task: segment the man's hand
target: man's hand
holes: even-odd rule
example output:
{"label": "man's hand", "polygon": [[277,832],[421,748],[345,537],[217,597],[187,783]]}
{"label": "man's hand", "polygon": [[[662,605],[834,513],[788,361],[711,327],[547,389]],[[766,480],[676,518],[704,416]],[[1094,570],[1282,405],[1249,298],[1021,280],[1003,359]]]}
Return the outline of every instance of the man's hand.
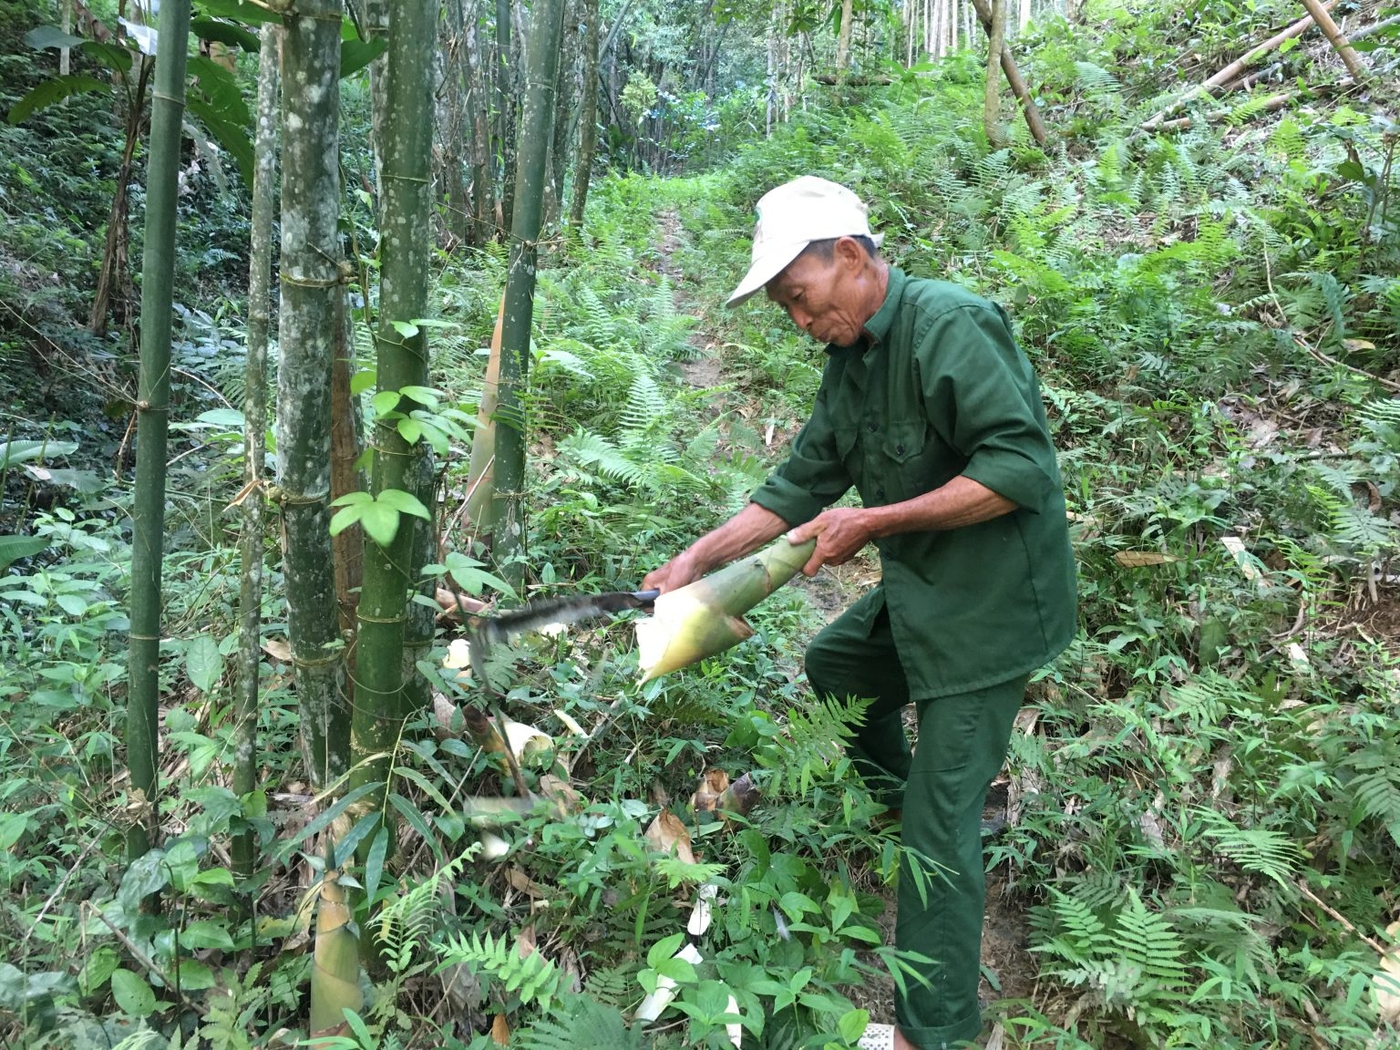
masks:
{"label": "man's hand", "polygon": [[687,550],[651,572],[642,580],[641,589],[657,589],[664,593],[683,587],[704,575],[705,567]]}
{"label": "man's hand", "polygon": [[813,576],[823,564],[841,565],[848,561],[874,537],[868,519],[868,511],[860,508],[834,508],[823,512],[811,520],[787,532],[789,543],[800,544],[815,537],[817,542],[814,552],[802,570],[807,577]]}

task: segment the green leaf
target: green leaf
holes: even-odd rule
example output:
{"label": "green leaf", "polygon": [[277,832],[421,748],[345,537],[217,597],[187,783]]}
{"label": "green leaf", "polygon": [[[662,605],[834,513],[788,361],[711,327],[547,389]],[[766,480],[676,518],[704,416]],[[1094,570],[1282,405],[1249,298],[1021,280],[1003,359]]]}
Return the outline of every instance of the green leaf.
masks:
{"label": "green leaf", "polygon": [[177,962],[180,987],[183,991],[200,991],[212,988],[217,984],[217,978],[212,968],[207,964],[199,960],[183,958]]}
{"label": "green leaf", "polygon": [[419,334],[419,328],[411,322],[395,320],[390,322],[391,326],[399,335],[405,338],[413,338]]}
{"label": "green leaf", "polygon": [[203,919],[190,922],[180,933],[179,940],[183,947],[194,949],[218,948],[227,951],[233,951],[236,945],[226,928],[212,920]]}
{"label": "green leaf", "polygon": [[130,70],[133,62],[132,52],[125,47],[115,44],[90,39],[84,41],[80,48],[83,52],[109,68],[125,73]]}
{"label": "green leaf", "polygon": [[32,114],[76,94],[85,93],[104,93],[110,90],[110,85],[106,82],[84,74],[74,74],[52,78],[40,84],[19,100],[11,109],[8,116],[9,124],[18,125]]}
{"label": "green leaf", "polygon": [[437,409],[440,404],[439,392],[433,388],[416,385],[407,385],[400,388],[400,394],[430,409]]}
{"label": "green leaf", "polygon": [[97,945],[88,957],[79,976],[79,986],[85,995],[92,995],[107,982],[118,967],[120,960],[116,950],[108,945]]}
{"label": "green leaf", "polygon": [[185,657],[185,666],[186,672],[192,683],[203,693],[211,693],[220,680],[223,672],[223,658],[214,639],[208,635],[199,635],[187,645]]}
{"label": "green leaf", "polygon": [[371,400],[371,404],[376,414],[382,416],[396,409],[402,396],[398,391],[387,390],[376,393]]}
{"label": "green leaf", "polygon": [[330,535],[334,537],[359,522],[363,516],[364,505],[356,505],[348,506],[339,511],[332,517],[329,527]]}
{"label": "green leaf", "polygon": [[189,72],[198,90],[208,101],[210,105],[219,115],[232,122],[246,127],[251,125],[252,117],[243,94],[232,72],[214,60],[203,56],[193,56],[188,59]]}
{"label": "green leaf", "polygon": [[659,969],[662,964],[670,960],[680,948],[686,935],[683,931],[657,941],[648,952],[647,959],[648,968]]}
{"label": "green leaf", "polygon": [[361,509],[360,522],[367,535],[382,547],[391,547],[399,527],[400,513],[388,505],[376,502],[365,506]]}
{"label": "green leaf", "polygon": [[0,468],[34,460],[58,458],[69,455],[79,447],[77,442],[26,439],[0,442]]}
{"label": "green leaf", "polygon": [[839,1020],[837,1026],[838,1032],[845,1041],[850,1044],[855,1044],[868,1027],[870,1017],[869,1012],[863,1009],[852,1009],[843,1015]]}
{"label": "green leaf", "polygon": [[342,40],[341,47],[340,78],[351,76],[368,65],[387,50],[387,39],[381,37],[366,42],[356,39]]}
{"label": "green leaf", "polygon": [[283,24],[282,16],[269,8],[245,2],[245,0],[198,0],[197,8],[206,15],[230,19],[245,25],[267,23]]}
{"label": "green leaf", "polygon": [[374,497],[369,493],[362,490],[358,490],[344,495],[332,502],[331,506],[352,507],[370,504],[374,502]]}
{"label": "green leaf", "polygon": [[429,511],[416,496],[406,491],[395,489],[385,489],[378,494],[377,502],[390,507],[397,511],[431,521],[431,515]]}
{"label": "green leaf", "polygon": [[34,28],[24,35],[23,39],[26,45],[36,50],[70,48],[79,47],[86,42],[87,38],[63,32],[60,28],[50,25],[45,25]]}
{"label": "green leaf", "polygon": [[413,419],[405,417],[397,421],[397,430],[403,440],[410,444],[416,443],[422,436],[424,427],[421,423]]}
{"label": "green leaf", "polygon": [[380,827],[373,838],[366,858],[364,888],[366,899],[373,904],[380,883],[387,854],[388,838],[387,828]]}
{"label": "green leaf", "polygon": [[377,381],[377,371],[372,368],[362,368],[353,375],[350,382],[350,389],[352,396],[357,396],[374,387]]}
{"label": "green leaf", "polygon": [[253,148],[246,127],[229,119],[199,93],[192,92],[187,95],[186,104],[189,111],[210,134],[220,147],[229,153],[239,169],[240,177],[246,186],[252,186],[253,166]]}
{"label": "green leaf", "polygon": [[156,1005],[156,997],[148,982],[141,976],[124,968],[118,968],[112,972],[110,980],[114,999],[121,1010],[129,1016],[143,1018],[154,1012]]}
{"label": "green leaf", "polygon": [[227,21],[208,18],[196,18],[191,21],[191,31],[201,39],[221,43],[251,53],[260,53],[260,41],[257,35],[243,27]]}
{"label": "green leaf", "polygon": [[245,419],[243,412],[232,408],[219,408],[200,413],[196,418],[196,422],[211,424],[217,426],[241,429],[244,425]]}
{"label": "green leaf", "polygon": [[34,555],[48,548],[52,541],[45,537],[31,537],[12,535],[0,536],[0,570],[4,570],[16,560]]}

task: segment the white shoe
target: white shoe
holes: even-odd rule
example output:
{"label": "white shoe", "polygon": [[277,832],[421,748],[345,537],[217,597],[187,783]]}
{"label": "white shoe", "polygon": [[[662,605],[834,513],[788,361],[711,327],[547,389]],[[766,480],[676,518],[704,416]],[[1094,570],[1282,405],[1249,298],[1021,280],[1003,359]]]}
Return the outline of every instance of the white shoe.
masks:
{"label": "white shoe", "polygon": [[893,1050],[895,1030],[894,1025],[884,1024],[870,1024],[856,1045],[862,1050]]}

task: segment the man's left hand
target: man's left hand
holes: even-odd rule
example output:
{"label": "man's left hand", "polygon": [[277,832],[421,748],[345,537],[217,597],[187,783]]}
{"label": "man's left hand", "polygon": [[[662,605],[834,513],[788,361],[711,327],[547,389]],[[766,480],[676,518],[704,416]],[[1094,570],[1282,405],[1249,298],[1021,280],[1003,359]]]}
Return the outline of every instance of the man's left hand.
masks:
{"label": "man's left hand", "polygon": [[817,541],[815,551],[801,571],[808,577],[813,576],[823,564],[841,565],[848,561],[873,538],[867,519],[867,511],[862,508],[834,508],[823,512],[815,518],[789,531],[786,538],[793,544],[800,544],[815,537]]}

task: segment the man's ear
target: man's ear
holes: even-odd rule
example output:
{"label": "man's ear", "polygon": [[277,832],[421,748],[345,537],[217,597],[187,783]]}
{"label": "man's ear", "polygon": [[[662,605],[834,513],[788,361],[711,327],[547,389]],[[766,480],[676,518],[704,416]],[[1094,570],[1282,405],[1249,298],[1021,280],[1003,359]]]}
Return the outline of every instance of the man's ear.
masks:
{"label": "man's ear", "polygon": [[834,246],[835,259],[845,270],[854,271],[863,268],[867,254],[861,244],[854,238],[850,236],[843,236],[837,240]]}

